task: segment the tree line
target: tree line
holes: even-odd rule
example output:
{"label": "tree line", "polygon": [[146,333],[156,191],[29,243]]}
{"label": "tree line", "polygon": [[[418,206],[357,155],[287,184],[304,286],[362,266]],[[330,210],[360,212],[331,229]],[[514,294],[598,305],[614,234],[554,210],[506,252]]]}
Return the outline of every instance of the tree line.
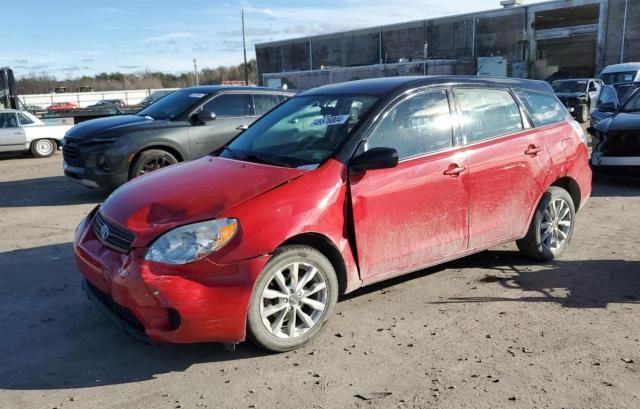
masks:
{"label": "tree line", "polygon": [[[33,73],[16,80],[18,94],[39,94],[53,92],[56,88],[65,87],[68,92],[75,92],[81,87],[90,87],[95,91],[103,91],[168,88],[181,88],[196,85],[195,72],[187,72],[176,74],[154,71],[143,71],[135,73],[127,74],[119,72],[102,73],[91,76],[84,76],[70,79],[60,80],[51,75]],[[204,68],[198,71],[199,84],[220,84],[225,81],[244,81],[244,63],[234,66],[220,66],[216,68]],[[252,60],[247,63],[249,83],[257,83],[257,76],[256,61]]]}

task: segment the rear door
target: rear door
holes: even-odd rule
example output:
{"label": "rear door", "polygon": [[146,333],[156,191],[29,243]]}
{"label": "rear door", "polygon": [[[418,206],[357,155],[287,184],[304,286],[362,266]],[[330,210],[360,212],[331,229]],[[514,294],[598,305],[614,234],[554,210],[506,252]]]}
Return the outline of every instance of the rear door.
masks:
{"label": "rear door", "polygon": [[255,120],[255,116],[252,97],[250,93],[225,93],[216,96],[201,107],[203,111],[211,112],[216,114],[216,119],[203,124],[195,124],[189,128],[189,135],[191,154],[193,158],[199,157],[211,153],[224,145],[244,128]]}
{"label": "rear door", "polygon": [[454,144],[452,120],[447,90],[433,89],[406,98],[392,105],[381,117],[359,149],[363,151],[377,147],[390,147],[398,151],[400,161],[397,167],[389,169],[370,170],[350,177],[350,187],[358,258],[362,276],[365,281],[375,281],[390,276],[417,269],[430,263],[466,249],[467,244],[468,182],[467,161],[464,149]]}
{"label": "rear door", "polygon": [[519,236],[526,230],[530,214],[539,197],[550,162],[550,157],[536,130],[532,129],[514,97],[508,89],[492,88],[466,88],[459,87],[454,90],[459,107],[469,165],[470,206],[469,219],[469,248],[482,247]]}
{"label": "rear door", "polygon": [[26,133],[19,125],[17,114],[14,112],[5,112],[0,114],[0,151],[11,151],[24,150],[26,142]]}

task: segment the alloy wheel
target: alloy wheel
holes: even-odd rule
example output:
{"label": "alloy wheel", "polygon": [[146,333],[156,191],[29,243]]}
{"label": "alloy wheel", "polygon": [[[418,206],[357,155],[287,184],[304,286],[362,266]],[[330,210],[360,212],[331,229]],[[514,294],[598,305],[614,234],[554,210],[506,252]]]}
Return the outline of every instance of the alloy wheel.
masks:
{"label": "alloy wheel", "polygon": [[540,231],[541,243],[547,250],[556,251],[562,247],[568,240],[572,225],[572,217],[571,210],[568,203],[563,199],[553,199],[543,213],[542,222],[540,226]]}
{"label": "alloy wheel", "polygon": [[270,333],[280,338],[289,339],[298,337],[315,327],[321,319],[328,305],[327,294],[327,285],[324,275],[313,265],[303,262],[294,262],[278,270],[273,274],[261,295],[260,306],[260,316],[263,324]]}
{"label": "alloy wheel", "polygon": [[167,157],[155,157],[146,162],[140,170],[138,176],[148,173],[173,164],[174,162],[170,161]]}

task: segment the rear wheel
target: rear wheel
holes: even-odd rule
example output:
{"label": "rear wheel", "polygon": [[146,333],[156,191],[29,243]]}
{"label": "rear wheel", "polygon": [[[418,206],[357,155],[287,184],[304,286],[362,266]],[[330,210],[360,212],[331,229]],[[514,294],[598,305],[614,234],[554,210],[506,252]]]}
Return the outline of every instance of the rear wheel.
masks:
{"label": "rear wheel", "polygon": [[144,151],[140,154],[130,169],[129,179],[131,179],[170,165],[177,163],[178,161],[172,154],[164,150],[158,149],[149,149],[151,150]]}
{"label": "rear wheel", "polygon": [[311,341],[322,331],[333,312],[337,301],[338,285],[334,268],[327,258],[314,248],[296,245],[281,247],[267,264],[256,282],[250,303],[247,322],[248,337],[257,345],[268,350],[280,352],[296,349]]}
{"label": "rear wheel", "polygon": [[574,228],[575,210],[573,200],[567,191],[559,187],[552,186],[547,189],[539,203],[526,236],[516,242],[519,249],[523,254],[536,259],[546,261],[556,258],[565,250],[571,240]]}
{"label": "rear wheel", "polygon": [[39,139],[32,142],[31,145],[30,150],[33,156],[40,158],[50,157],[54,154],[57,148],[57,143],[50,139]]}

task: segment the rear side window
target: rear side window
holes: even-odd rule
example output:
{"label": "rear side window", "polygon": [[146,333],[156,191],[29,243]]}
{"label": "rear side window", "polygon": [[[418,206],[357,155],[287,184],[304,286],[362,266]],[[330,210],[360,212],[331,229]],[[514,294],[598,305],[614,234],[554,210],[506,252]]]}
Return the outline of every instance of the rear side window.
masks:
{"label": "rear side window", "polygon": [[25,115],[21,113],[18,114],[19,120],[21,125],[26,125],[33,124],[34,122],[32,119]]}
{"label": "rear side window", "polygon": [[222,94],[207,103],[203,107],[203,111],[206,111],[215,113],[217,117],[240,117],[252,115],[251,108],[251,98],[250,94]]}
{"label": "rear side window", "polygon": [[366,149],[381,147],[393,148],[397,150],[400,160],[452,147],[453,140],[451,115],[447,95],[444,90],[437,90],[416,95],[402,101],[388,110],[367,140]]}
{"label": "rear side window", "polygon": [[569,114],[564,106],[555,96],[538,92],[527,90],[517,90],[516,92],[520,99],[527,109],[536,127],[558,123],[566,120],[569,118]]}
{"label": "rear side window", "polygon": [[461,110],[462,122],[465,128],[467,144],[518,132],[524,130],[520,110],[516,102],[507,90],[491,89],[457,88],[455,92]]}
{"label": "rear side window", "polygon": [[277,95],[261,94],[255,94],[253,95],[255,110],[255,115],[263,115],[277,105],[282,101]]}

